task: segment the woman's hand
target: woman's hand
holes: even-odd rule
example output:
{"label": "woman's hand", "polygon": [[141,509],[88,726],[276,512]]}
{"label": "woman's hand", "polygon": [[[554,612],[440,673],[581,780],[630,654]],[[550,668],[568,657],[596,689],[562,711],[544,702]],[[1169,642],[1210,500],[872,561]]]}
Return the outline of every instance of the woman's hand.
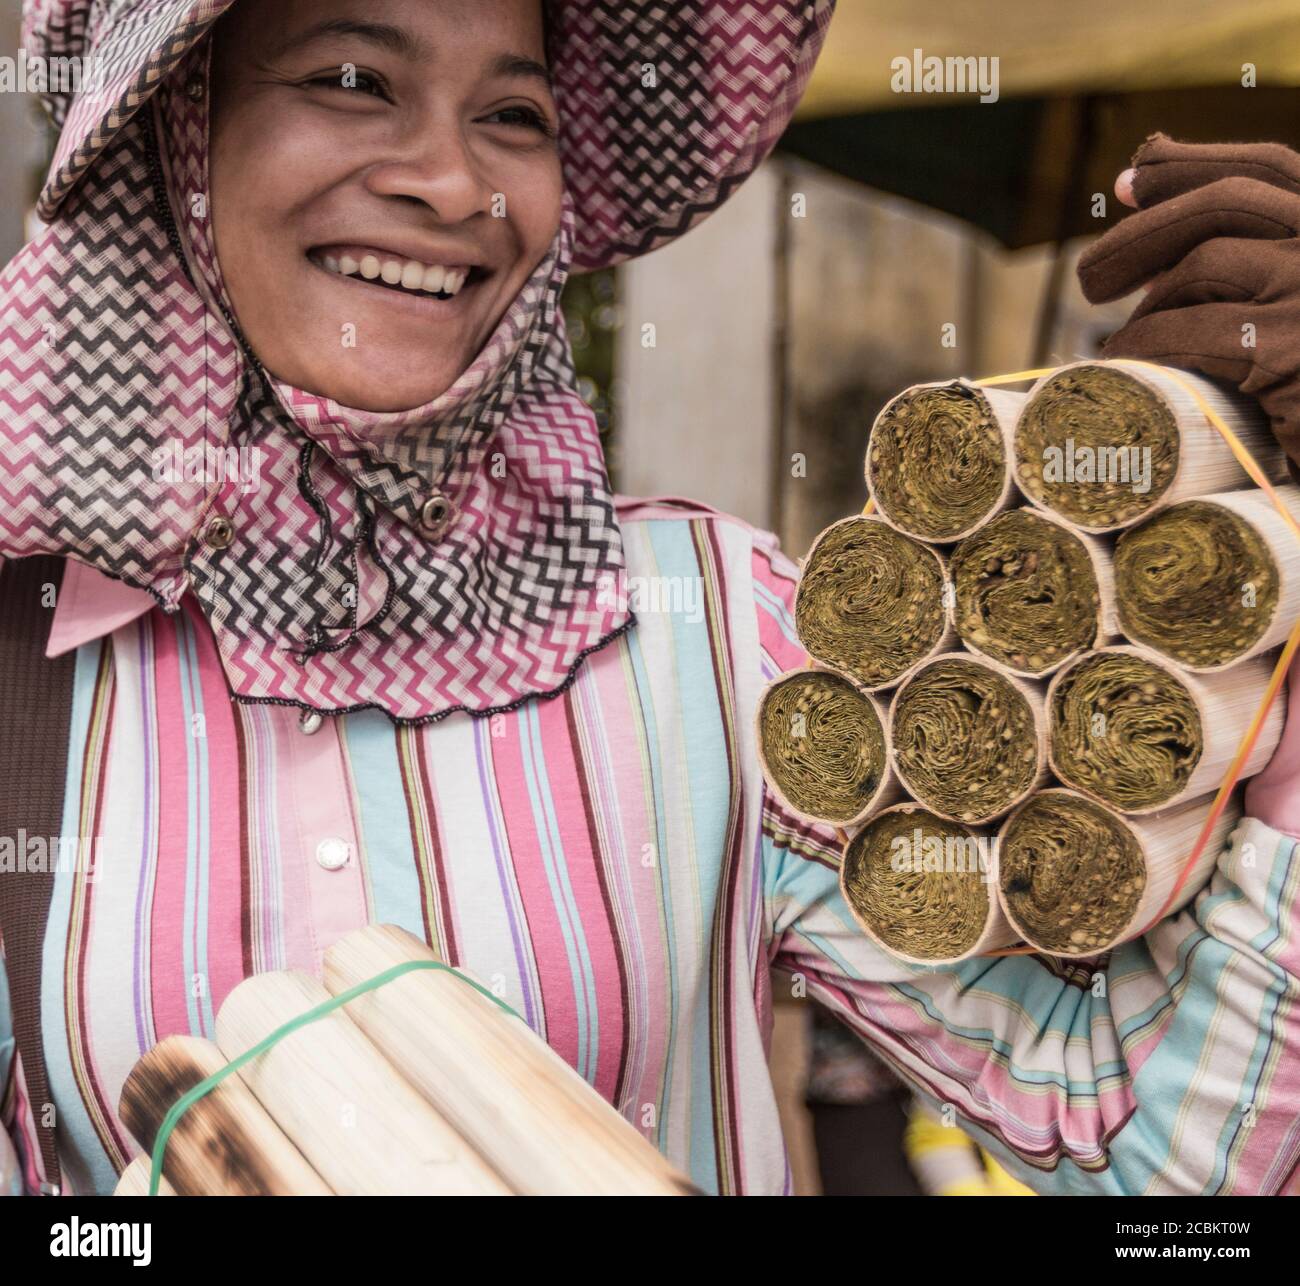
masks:
{"label": "woman's hand", "polygon": [[1279,144],[1183,144],[1157,134],[1146,142],[1116,184],[1116,196],[1139,209],[1087,249],[1079,262],[1079,277],[1085,296],[1093,303],[1118,298],[1147,283],[1145,298],[1102,350],[1107,357],[1134,357],[1197,371],[1232,383],[1260,402],[1290,459],[1300,465],[1300,155]]}

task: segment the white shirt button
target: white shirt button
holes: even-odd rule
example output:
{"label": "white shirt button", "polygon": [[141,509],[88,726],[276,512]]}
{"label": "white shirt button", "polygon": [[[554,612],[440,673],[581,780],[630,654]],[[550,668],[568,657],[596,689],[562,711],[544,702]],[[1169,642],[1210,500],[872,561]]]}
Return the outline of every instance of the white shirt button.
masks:
{"label": "white shirt button", "polygon": [[322,725],[324,719],[318,711],[305,711],[300,715],[299,722],[300,731],[307,736],[315,733]]}
{"label": "white shirt button", "polygon": [[327,837],[319,842],[316,851],[316,860],[321,867],[326,870],[338,870],[347,864],[351,855],[351,845],[344,839],[337,837]]}

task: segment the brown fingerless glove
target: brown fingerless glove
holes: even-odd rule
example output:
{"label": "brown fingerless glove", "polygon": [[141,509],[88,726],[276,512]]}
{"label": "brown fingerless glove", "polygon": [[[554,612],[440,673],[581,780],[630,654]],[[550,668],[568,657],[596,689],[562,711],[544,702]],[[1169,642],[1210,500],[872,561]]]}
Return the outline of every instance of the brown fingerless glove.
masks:
{"label": "brown fingerless glove", "polygon": [[1260,401],[1293,465],[1300,463],[1300,155],[1279,144],[1184,144],[1156,134],[1135,154],[1133,190],[1140,207],[1086,250],[1077,268],[1084,295],[1093,303],[1122,297],[1148,280],[1152,286],[1127,323],[1110,338],[1103,351],[1105,357],[1134,357],[1192,370],[1229,382]]}

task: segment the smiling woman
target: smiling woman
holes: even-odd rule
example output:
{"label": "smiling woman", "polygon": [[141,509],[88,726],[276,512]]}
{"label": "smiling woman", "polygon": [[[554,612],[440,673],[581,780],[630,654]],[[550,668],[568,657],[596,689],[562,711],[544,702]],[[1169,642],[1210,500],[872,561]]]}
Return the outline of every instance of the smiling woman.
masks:
{"label": "smiling woman", "polygon": [[546,71],[541,0],[391,0],[378,4],[349,0],[244,0],[217,24],[214,41],[211,188],[216,249],[239,326],[269,373],[288,383],[366,411],[399,411],[433,401],[466,369],[550,247],[560,226],[562,191],[555,105]]}
{"label": "smiling woman", "polygon": [[[768,534],[690,500],[613,495],[593,414],[580,397],[559,301],[568,274],[608,267],[683,235],[735,193],[785,129],[827,32],[830,0],[547,0],[475,0],[27,0],[24,45],[36,55],[92,57],[108,69],[103,85],[47,103],[61,131],[38,208],[47,225],[0,276],[0,860],[15,836],[96,836],[93,865],[0,862],[0,933],[13,1017],[0,1010],[1,1102],[26,1189],[109,1193],[138,1151],[119,1109],[130,1068],[168,1035],[218,1039],[222,1005],[251,974],[322,973],[328,948],[364,924],[396,925],[476,976],[705,1192],[782,1193],[791,1185],[767,1058],[775,967],[842,1018],[930,1097],[952,1104],[1010,1164],[1044,1188],[1277,1190],[1294,1164],[1294,1106],[1257,1069],[1300,1068],[1300,1030],[1274,1017],[1297,981],[1281,962],[1300,889],[1294,843],[1253,821],[1219,857],[1234,893],[1193,925],[1169,920],[1117,955],[1104,988],[1022,956],[934,970],[891,959],[858,928],[838,884],[843,846],[832,828],[800,816],[763,784],[755,729],[765,684],[806,662],[794,628],[797,570]],[[378,1138],[375,1103],[355,1094],[321,1128]],[[158,459],[220,458],[256,452],[249,472],[157,470]],[[628,586],[696,586],[692,592],[628,603]],[[806,719],[773,728],[802,763]],[[855,743],[849,718],[833,769],[848,780]],[[993,901],[957,884],[952,901],[986,913]],[[942,560],[918,544],[935,600]],[[1236,1129],[1245,1102],[1258,1119],[1243,1144]]]}

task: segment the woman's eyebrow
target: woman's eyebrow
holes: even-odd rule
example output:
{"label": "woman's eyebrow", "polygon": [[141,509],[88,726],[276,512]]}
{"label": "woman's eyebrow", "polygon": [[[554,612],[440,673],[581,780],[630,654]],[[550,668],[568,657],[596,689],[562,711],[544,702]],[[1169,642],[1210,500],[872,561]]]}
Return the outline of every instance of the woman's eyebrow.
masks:
{"label": "woman's eyebrow", "polygon": [[518,54],[506,53],[500,55],[494,60],[489,69],[489,75],[504,76],[528,77],[539,79],[550,89],[551,79],[549,71],[545,65],[532,58]]}
{"label": "woman's eyebrow", "polygon": [[333,37],[352,37],[366,41],[398,56],[417,57],[423,52],[423,44],[409,31],[391,24],[339,18],[322,21],[293,35],[275,47],[270,55],[273,60],[317,41]]}

